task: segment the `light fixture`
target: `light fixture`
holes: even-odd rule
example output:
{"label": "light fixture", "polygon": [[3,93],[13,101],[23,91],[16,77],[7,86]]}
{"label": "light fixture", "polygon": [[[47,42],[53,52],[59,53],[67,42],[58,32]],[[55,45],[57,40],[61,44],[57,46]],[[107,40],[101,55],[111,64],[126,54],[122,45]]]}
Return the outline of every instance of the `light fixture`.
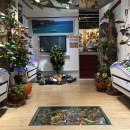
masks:
{"label": "light fixture", "polygon": [[1,12],[0,13],[0,18],[5,18],[5,14]]}
{"label": "light fixture", "polygon": [[39,3],[41,1],[39,0],[34,0]]}
{"label": "light fixture", "polygon": [[66,5],[66,9],[69,9],[69,7],[70,9],[69,4],[64,4]]}
{"label": "light fixture", "polygon": [[71,0],[67,3],[72,4],[72,0]]}

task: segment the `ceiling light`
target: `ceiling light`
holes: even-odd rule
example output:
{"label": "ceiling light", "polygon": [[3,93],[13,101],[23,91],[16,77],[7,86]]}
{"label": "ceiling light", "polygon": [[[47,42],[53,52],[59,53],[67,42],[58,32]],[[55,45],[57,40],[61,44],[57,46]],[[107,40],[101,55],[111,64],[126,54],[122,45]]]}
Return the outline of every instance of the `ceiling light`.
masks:
{"label": "ceiling light", "polygon": [[34,0],[39,3],[41,1],[39,0]]}
{"label": "ceiling light", "polygon": [[72,0],[71,0],[67,3],[72,4]]}
{"label": "ceiling light", "polygon": [[66,3],[66,9],[69,9],[70,8],[68,3],[67,5]]}

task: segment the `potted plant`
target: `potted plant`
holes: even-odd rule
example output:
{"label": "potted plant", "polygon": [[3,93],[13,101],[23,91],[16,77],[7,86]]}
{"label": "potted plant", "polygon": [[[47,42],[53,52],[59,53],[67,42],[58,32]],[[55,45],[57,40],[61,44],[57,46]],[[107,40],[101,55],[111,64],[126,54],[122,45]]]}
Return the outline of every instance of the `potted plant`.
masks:
{"label": "potted plant", "polygon": [[24,100],[24,86],[21,84],[18,85],[17,83],[16,85],[14,85],[9,89],[8,98],[10,102],[19,102]]}
{"label": "potted plant", "polygon": [[64,54],[59,46],[55,45],[53,45],[51,49],[50,56],[50,61],[53,67],[53,68],[57,73],[57,75],[62,68],[65,62]]}
{"label": "potted plant", "polygon": [[24,96],[26,97],[31,93],[32,89],[32,84],[29,82],[22,81],[21,83],[24,88],[23,93]]}
{"label": "potted plant", "polygon": [[28,44],[26,39],[23,36],[25,32],[24,27],[20,26],[18,22],[15,17],[16,15],[16,13],[13,9],[12,11],[12,6],[13,0],[6,0],[7,9],[4,21],[5,26],[6,26],[8,31],[7,32],[6,41],[2,41],[3,47],[1,52],[0,50],[0,67],[5,68],[9,73],[14,71],[14,67],[18,73],[15,77],[15,80],[18,85],[22,80],[21,76],[19,75],[19,71],[24,70],[25,72],[26,68],[25,68],[28,63],[29,58],[27,48]]}
{"label": "potted plant", "polygon": [[110,74],[110,70],[108,66],[106,65],[100,65],[98,69],[98,71],[94,76],[94,83],[96,87],[97,91],[106,91],[107,89],[107,85],[106,85],[108,80],[111,75]]}

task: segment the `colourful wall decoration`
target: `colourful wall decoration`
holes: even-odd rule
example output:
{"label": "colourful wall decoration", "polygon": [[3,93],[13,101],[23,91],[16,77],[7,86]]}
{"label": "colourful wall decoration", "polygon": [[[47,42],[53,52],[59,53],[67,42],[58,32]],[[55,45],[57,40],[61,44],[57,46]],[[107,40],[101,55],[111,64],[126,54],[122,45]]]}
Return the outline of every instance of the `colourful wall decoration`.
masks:
{"label": "colourful wall decoration", "polygon": [[69,38],[70,44],[70,48],[78,48],[78,36],[70,35]]}
{"label": "colourful wall decoration", "polygon": [[43,19],[33,20],[32,21],[32,28],[33,34],[49,33],[73,33],[73,18],[41,18]]}

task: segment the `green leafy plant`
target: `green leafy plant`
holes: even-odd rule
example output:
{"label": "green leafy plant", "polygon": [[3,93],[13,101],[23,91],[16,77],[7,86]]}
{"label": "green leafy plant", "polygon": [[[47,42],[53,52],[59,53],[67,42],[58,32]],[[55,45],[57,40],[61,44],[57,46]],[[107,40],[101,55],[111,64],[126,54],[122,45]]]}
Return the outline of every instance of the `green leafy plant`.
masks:
{"label": "green leafy plant", "polygon": [[111,77],[110,72],[110,70],[108,66],[106,65],[101,65],[98,67],[98,71],[94,76],[94,77],[96,80],[96,81],[100,82],[104,82],[108,80],[109,77]]}
{"label": "green leafy plant", "polygon": [[101,58],[102,60],[105,59],[107,60],[107,65],[109,66],[114,62],[116,61],[116,57],[117,45],[116,41],[118,41],[114,38],[109,41],[108,40],[102,41],[99,42],[97,47]]}
{"label": "green leafy plant", "polygon": [[[7,11],[4,21],[4,23],[8,30],[7,37],[7,41],[2,43],[4,46],[1,50],[0,53],[0,65],[3,69],[4,67],[10,74],[10,66],[12,66],[18,68],[25,67],[27,65],[29,57],[28,56],[28,51],[26,49],[27,42],[22,39],[22,32],[20,35],[19,32],[21,30],[17,30],[21,28],[19,28],[19,23],[17,21],[15,17],[16,13],[15,10],[12,10],[12,5],[11,5],[13,1],[14,0],[7,0],[5,1],[7,5]],[[13,28],[13,32],[12,34],[12,30]]]}
{"label": "green leafy plant", "polygon": [[50,61],[52,65],[54,70],[58,73],[59,73],[59,72],[63,66],[65,62],[64,55],[64,54],[59,46],[55,45],[53,45],[51,49],[50,56]]}
{"label": "green leafy plant", "polygon": [[104,12],[104,17],[107,19],[113,19],[114,18],[114,14],[111,10],[107,10],[105,14]]}
{"label": "green leafy plant", "polygon": [[[7,28],[8,27],[13,28],[17,28],[19,24],[18,23],[16,19],[15,20],[16,12],[14,11],[10,11],[12,12],[8,11],[8,13],[6,15],[4,22]],[[11,7],[10,9],[12,9]]]}
{"label": "green leafy plant", "polygon": [[24,91],[24,86],[21,84],[18,85],[17,83],[16,85],[12,86],[9,90],[10,93],[15,94],[23,95]]}
{"label": "green leafy plant", "polygon": [[14,36],[9,36],[10,39],[6,42],[3,43],[4,46],[0,52],[0,62],[2,63],[11,64],[15,67],[18,68],[25,67],[27,65],[29,57],[28,58],[28,53],[25,46],[26,42],[25,43],[22,39],[21,40],[19,35],[17,35],[17,39],[16,41],[16,37],[15,39],[16,35],[15,36],[13,35]]}

